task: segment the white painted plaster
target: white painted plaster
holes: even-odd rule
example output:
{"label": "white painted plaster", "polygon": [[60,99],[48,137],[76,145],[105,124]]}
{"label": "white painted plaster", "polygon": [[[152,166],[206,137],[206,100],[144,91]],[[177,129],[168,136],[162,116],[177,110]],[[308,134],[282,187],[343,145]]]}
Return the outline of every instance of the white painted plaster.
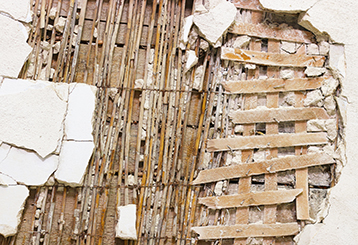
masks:
{"label": "white painted plaster", "polygon": [[128,240],[137,240],[136,223],[136,205],[134,204],[129,204],[129,205],[117,207],[118,221],[117,225],[116,226],[116,237],[121,239]]}
{"label": "white painted plaster", "polygon": [[0,163],[0,172],[12,178],[11,183],[5,182],[5,184],[12,184],[13,180],[17,180],[15,181],[30,186],[39,186],[45,184],[51,174],[57,169],[58,161],[58,156],[54,155],[51,155],[43,159],[34,152],[30,152],[19,148],[13,147],[9,148],[10,146],[4,143],[3,143],[0,148],[7,152],[6,156],[2,160]]}
{"label": "white painted plaster", "polygon": [[65,132],[67,140],[93,140],[92,131],[92,124],[93,114],[95,109],[96,97],[96,87],[85,84],[75,83],[70,84],[70,89],[68,109],[65,121]]}
{"label": "white painted plaster", "polygon": [[0,196],[2,201],[0,201],[0,234],[6,237],[15,235],[17,231],[17,227],[20,223],[23,207],[24,207],[25,201],[29,194],[29,190],[24,186],[19,185],[17,186],[10,186],[6,187],[4,186],[0,186]]}
{"label": "white painted plaster", "polygon": [[32,49],[26,42],[28,37],[27,32],[24,26],[19,22],[10,18],[0,14],[0,33],[2,33],[0,36],[0,75],[7,77],[17,77],[25,61],[32,50]]}
{"label": "white painted plaster", "polygon": [[[344,61],[342,53],[342,46],[331,45],[330,54],[330,68],[340,71],[334,75],[340,76],[343,94],[337,100],[345,121],[346,164],[342,170],[338,183],[328,193],[328,205],[321,208],[322,223],[307,225],[296,239],[297,243],[300,245],[358,244],[356,230],[358,230],[358,194],[357,170],[358,168],[358,152],[356,148],[358,136],[358,93],[356,79],[358,76],[357,63],[358,65],[358,33],[356,29],[358,25],[358,18],[356,12],[358,8],[358,2],[354,0],[344,0],[340,1],[330,0],[321,0],[309,8],[301,4],[297,9],[307,11],[301,14],[301,20],[300,24],[314,32],[316,34],[327,33],[334,42],[340,43],[344,44],[346,63]],[[275,10],[285,10],[284,6],[276,5],[279,1],[282,5],[293,4],[300,4],[302,1],[290,0],[283,1],[259,0],[264,7]]]}
{"label": "white painted plaster", "polygon": [[209,1],[214,3],[211,3],[207,12],[194,13],[194,17],[193,22],[197,26],[202,37],[206,39],[210,43],[213,45],[216,44],[219,39],[223,34],[230,26],[234,21],[237,11],[236,7],[231,3],[225,0],[221,0],[217,1]]}
{"label": "white painted plaster", "polygon": [[2,107],[0,114],[0,140],[16,146],[34,150],[42,157],[46,157],[51,153],[55,151],[59,142],[62,138],[62,133],[61,129],[67,108],[66,93],[68,93],[68,88],[67,84],[55,85],[51,82],[23,80],[5,79],[0,88],[0,103]]}
{"label": "white painted plaster", "polygon": [[196,65],[198,61],[198,57],[196,56],[195,51],[191,50],[190,50],[188,51],[187,52],[187,59],[185,67],[185,70],[188,71],[195,65]]}
{"label": "white painted plaster", "polygon": [[30,0],[1,0],[0,3],[0,12],[3,13],[10,15],[12,18],[25,22],[30,22],[32,17],[31,15],[30,6]]}
{"label": "white painted plaster", "polygon": [[58,169],[55,173],[55,177],[58,181],[63,182],[72,186],[77,186],[82,184],[83,178],[91,156],[94,147],[94,143],[90,141],[86,142],[64,141],[62,145],[61,152],[60,152]]}

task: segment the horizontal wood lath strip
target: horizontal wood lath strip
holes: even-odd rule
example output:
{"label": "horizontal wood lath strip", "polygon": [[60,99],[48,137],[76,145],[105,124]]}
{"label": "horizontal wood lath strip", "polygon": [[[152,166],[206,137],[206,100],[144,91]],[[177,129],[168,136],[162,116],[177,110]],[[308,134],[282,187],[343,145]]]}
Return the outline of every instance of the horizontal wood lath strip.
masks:
{"label": "horizontal wood lath strip", "polygon": [[228,81],[223,83],[224,88],[226,92],[235,93],[249,94],[254,93],[277,92],[290,91],[297,91],[315,89],[321,87],[325,79],[321,77],[321,78],[308,79],[306,78],[282,79],[274,79],[238,81]]}
{"label": "horizontal wood lath strip", "polygon": [[207,206],[212,209],[218,209],[240,207],[254,206],[261,205],[271,205],[275,204],[288,203],[294,201],[294,200],[298,194],[302,193],[302,189],[295,189],[291,190],[274,191],[254,192],[246,193],[244,194],[232,195],[216,196],[199,198],[199,203]]}
{"label": "horizontal wood lath strip", "polygon": [[217,226],[195,227],[191,229],[199,235],[198,239],[201,240],[217,239],[234,238],[259,237],[274,237],[296,235],[299,231],[299,227],[297,223],[285,223],[281,224],[255,224],[224,226]]}
{"label": "horizontal wood lath strip", "polygon": [[327,144],[327,138],[325,133],[286,133],[284,134],[257,136],[238,137],[232,138],[225,138],[208,140],[207,145],[207,150],[210,152],[217,151],[240,150],[253,149],[257,148],[261,149],[268,148],[289,147],[294,146]]}
{"label": "horizontal wood lath strip", "polygon": [[244,23],[235,23],[229,30],[229,32],[234,34],[241,35],[247,35],[253,37],[263,38],[267,39],[280,40],[296,42],[301,43],[311,43],[313,39],[313,34],[309,32],[291,28],[276,26],[270,26],[262,23],[258,24]]}
{"label": "horizontal wood lath strip", "polygon": [[235,48],[221,47],[221,59],[226,60],[236,61],[255,64],[271,66],[297,67],[308,67],[306,66],[322,67],[325,60],[325,56],[312,56],[297,54],[282,54],[270,53],[255,51],[246,50]]}
{"label": "horizontal wood lath strip", "polygon": [[299,169],[319,165],[330,164],[334,163],[334,159],[327,154],[323,153],[316,153],[314,154],[308,154],[297,156],[290,156],[259,162],[249,163],[234,165],[226,167],[222,167],[213,169],[209,169],[200,171],[196,179],[192,183],[193,185],[219,181],[221,180],[237,178],[256,175],[268,173],[275,173],[280,171],[284,171],[294,169]]}
{"label": "horizontal wood lath strip", "polygon": [[229,117],[234,121],[232,122],[239,124],[258,123],[263,122],[270,123],[286,121],[301,121],[315,119],[328,119],[329,117],[325,110],[322,108],[276,108],[274,109],[251,110],[241,111],[236,111],[229,113]]}

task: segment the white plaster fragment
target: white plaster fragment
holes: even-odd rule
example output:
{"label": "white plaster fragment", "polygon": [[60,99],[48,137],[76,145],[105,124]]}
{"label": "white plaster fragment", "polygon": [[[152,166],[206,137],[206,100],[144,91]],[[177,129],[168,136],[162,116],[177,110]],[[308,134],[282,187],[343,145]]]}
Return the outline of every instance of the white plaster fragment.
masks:
{"label": "white plaster fragment", "polygon": [[332,141],[334,141],[336,139],[338,132],[337,124],[336,123],[336,119],[329,119],[325,121],[325,126],[327,129],[327,137]]}
{"label": "white plaster fragment", "polygon": [[322,94],[320,90],[315,90],[308,92],[306,97],[304,101],[304,106],[316,106],[321,107],[323,102],[322,103],[323,98]]}
{"label": "white plaster fragment", "polygon": [[191,28],[193,24],[193,15],[187,16],[189,17],[184,18],[182,27],[180,35],[180,41],[179,39],[180,44],[180,48],[184,51],[189,40],[189,35]]}
{"label": "white plaster fragment", "polygon": [[51,20],[55,19],[57,12],[57,7],[52,7],[50,10],[49,15],[48,15],[50,19],[53,19]]}
{"label": "white plaster fragment", "polygon": [[129,205],[117,207],[117,213],[119,218],[118,222],[116,226],[116,238],[118,238],[126,240],[137,240],[136,223],[136,205],[134,204],[129,204]]}
{"label": "white plaster fragment", "polygon": [[19,186],[7,186],[9,187],[0,186],[0,194],[1,198],[0,207],[0,234],[6,237],[15,235],[17,231],[17,228],[21,220],[22,211],[24,207],[27,198],[29,194],[27,187],[18,185]]}
{"label": "white plaster fragment", "polygon": [[93,37],[96,38],[98,37],[98,30],[96,27],[94,30]]}
{"label": "white plaster fragment", "polygon": [[314,44],[307,44],[307,48],[306,51],[308,55],[318,55],[320,54],[319,50],[318,45]]}
{"label": "white plaster fragment", "polygon": [[252,70],[256,69],[256,65],[254,64],[245,64],[245,69]]}
{"label": "white plaster fragment", "polygon": [[322,55],[328,55],[330,49],[330,45],[329,43],[325,41],[321,41],[319,44],[319,54]]}
{"label": "white plaster fragment", "polygon": [[[8,150],[8,153],[4,159],[0,163],[0,172],[10,177],[17,182],[22,183],[29,186],[39,186],[45,184],[51,174],[57,169],[58,161],[58,156],[54,155],[51,155],[45,158],[39,157],[36,153],[27,151],[16,147],[12,147],[9,150],[9,145],[3,143],[0,148],[1,149]],[[11,184],[10,182],[5,184]]]}
{"label": "white plaster fragment", "polygon": [[235,40],[233,44],[233,47],[236,48],[242,48],[247,47],[250,42],[251,38],[245,35],[241,36],[238,36]]}
{"label": "white plaster fragment", "polygon": [[234,129],[234,132],[237,133],[243,133],[244,132],[244,128],[243,125],[236,125]]}
{"label": "white plaster fragment", "polygon": [[307,131],[312,132],[326,131],[325,120],[315,119],[307,121]]}
{"label": "white plaster fragment", "polygon": [[296,43],[292,42],[288,42],[282,41],[281,44],[281,49],[287,53],[291,54],[296,53],[297,50]]}
{"label": "white plaster fragment", "polygon": [[329,115],[334,115],[336,112],[336,105],[335,100],[333,96],[329,96],[324,99],[324,107]]}
{"label": "white plaster fragment", "polygon": [[24,148],[35,150],[41,157],[45,157],[56,150],[58,143],[62,138],[62,134],[61,130],[66,111],[67,103],[64,97],[59,97],[59,94],[68,92],[68,84],[63,84],[54,86],[53,83],[42,81],[19,80],[5,79],[0,89],[0,103],[3,108],[0,113],[0,140]]}
{"label": "white plaster fragment", "polygon": [[93,114],[95,110],[96,98],[96,93],[97,89],[96,87],[78,83],[76,84],[72,83],[70,86],[69,103],[65,123],[65,129],[66,139],[77,140],[93,140],[92,131],[92,124]]}
{"label": "white plaster fragment", "polygon": [[329,59],[329,66],[333,72],[335,74],[339,76],[345,77],[346,75],[346,68],[344,52],[344,46],[342,45],[336,44],[330,46]]}
{"label": "white plaster fragment", "polygon": [[137,79],[135,80],[134,89],[142,89],[144,84],[144,80],[142,79]]}
{"label": "white plaster fragment", "polygon": [[222,0],[212,6],[211,5],[208,12],[198,14],[197,11],[194,15],[193,22],[198,27],[202,37],[206,39],[210,44],[215,44],[233,22],[235,18],[237,11],[236,7],[232,3]]}
{"label": "white plaster fragment", "polygon": [[[7,17],[0,15],[0,31],[2,34],[0,37],[0,75],[11,77],[17,77],[25,61],[32,50],[32,48],[27,44],[27,40],[28,36],[25,27],[20,23]],[[4,2],[9,2],[7,1],[1,1]]]}
{"label": "white plaster fragment", "polygon": [[292,69],[284,69],[280,70],[280,77],[283,79],[292,79],[294,76],[294,70]]}
{"label": "white plaster fragment", "polygon": [[30,22],[32,17],[31,15],[30,6],[30,0],[13,0],[9,1],[3,0],[4,1],[0,1],[0,12],[2,12],[8,14],[13,18],[20,21],[26,22]]}
{"label": "white plaster fragment", "polygon": [[130,186],[134,186],[136,184],[134,175],[128,175],[128,185]]}
{"label": "white plaster fragment", "polygon": [[196,56],[195,51],[190,50],[188,51],[187,52],[187,59],[186,63],[185,70],[188,71],[195,65],[196,65],[198,61],[198,57]]}
{"label": "white plaster fragment", "polygon": [[275,10],[279,12],[292,12],[296,13],[301,11],[305,11],[312,6],[318,1],[316,0],[302,0],[298,1],[294,0],[288,0],[284,1],[278,0],[260,0],[260,3],[264,8],[271,9]]}
{"label": "white plaster fragment", "polygon": [[193,88],[198,90],[202,89],[202,85],[204,69],[203,65],[202,65],[198,67],[197,67],[195,71],[195,75],[193,84]]}
{"label": "white plaster fragment", "polygon": [[200,41],[200,47],[199,45],[200,49],[202,49],[205,53],[209,48],[209,44],[206,40],[202,39]]}
{"label": "white plaster fragment", "polygon": [[314,77],[319,76],[325,73],[326,69],[327,68],[313,67],[308,67],[306,68],[304,74],[305,72],[306,76],[310,77]]}
{"label": "white plaster fragment", "polygon": [[94,146],[94,142],[84,142],[68,141],[64,141],[62,145],[61,152],[60,152],[58,169],[55,173],[55,178],[60,182],[64,182],[72,186],[77,186],[82,183],[84,174],[93,151]]}
{"label": "white plaster fragment", "polygon": [[225,182],[221,181],[218,181],[215,186],[214,191],[215,195],[217,196],[221,196],[223,193],[223,183]]}
{"label": "white plaster fragment", "polygon": [[333,95],[337,88],[339,84],[339,83],[336,79],[329,77],[331,78],[325,79],[321,88],[322,93],[324,96],[328,96]]}
{"label": "white plaster fragment", "polygon": [[57,31],[61,33],[64,31],[64,28],[66,24],[66,18],[61,17],[60,16],[54,26],[56,30]]}
{"label": "white plaster fragment", "polygon": [[59,53],[60,47],[61,46],[61,42],[60,41],[56,42],[53,46],[53,54],[55,54]]}

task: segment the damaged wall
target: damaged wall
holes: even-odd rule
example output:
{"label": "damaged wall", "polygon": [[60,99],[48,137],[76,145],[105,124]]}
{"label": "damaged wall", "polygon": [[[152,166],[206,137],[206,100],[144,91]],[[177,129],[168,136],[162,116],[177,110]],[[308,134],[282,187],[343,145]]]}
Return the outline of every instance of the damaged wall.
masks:
{"label": "damaged wall", "polygon": [[28,35],[26,28],[32,19],[30,12],[30,1],[1,1],[0,6],[0,29],[3,34],[0,38],[1,55],[0,66],[0,101],[2,108],[0,112],[0,190],[1,194],[0,223],[0,234],[6,237],[16,235],[22,212],[26,199],[29,195],[29,188],[54,182],[53,178],[68,185],[80,185],[94,147],[92,132],[92,123],[95,106],[97,87],[81,84],[54,83],[46,81],[38,81],[16,79],[32,49],[27,43]]}
{"label": "damaged wall", "polygon": [[358,156],[356,148],[358,133],[357,134],[358,121],[357,117],[358,109],[358,99],[356,79],[358,75],[356,67],[358,63],[357,53],[358,47],[358,33],[355,29],[358,23],[356,12],[358,5],[356,1],[346,0],[338,2],[330,0],[314,1],[316,0],[299,2],[295,1],[280,1],[260,0],[263,7],[271,10],[287,12],[294,11],[301,12],[299,25],[300,24],[310,30],[318,36],[324,35],[328,35],[333,42],[344,45],[344,50],[345,62],[342,53],[342,48],[338,54],[338,59],[330,59],[330,67],[336,74],[342,82],[342,94],[337,100],[344,124],[346,151],[346,160],[340,176],[337,185],[330,190],[326,206],[322,206],[322,222],[306,226],[297,239],[298,244],[357,244],[357,236],[354,231],[358,229],[358,212],[357,208],[358,196],[353,193],[358,193],[357,175],[356,171],[358,168],[357,160]]}

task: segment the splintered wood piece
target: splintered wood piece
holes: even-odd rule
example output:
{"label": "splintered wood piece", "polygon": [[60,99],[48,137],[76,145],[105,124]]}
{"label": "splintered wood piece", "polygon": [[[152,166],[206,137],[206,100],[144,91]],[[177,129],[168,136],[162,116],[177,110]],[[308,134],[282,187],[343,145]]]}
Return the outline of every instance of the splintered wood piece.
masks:
{"label": "splintered wood piece", "polygon": [[231,2],[237,7],[237,8],[250,10],[263,11],[259,2],[259,0],[235,0]]}
{"label": "splintered wood piece", "polygon": [[262,205],[271,205],[276,204],[287,203],[292,202],[301,192],[302,194],[302,189],[294,189],[292,190],[272,191],[256,192],[252,192],[241,194],[232,195],[216,196],[207,197],[199,198],[199,204],[202,204],[212,209],[220,209],[227,208],[242,207]]}
{"label": "splintered wood piece", "polygon": [[192,231],[193,231],[199,235],[198,239],[201,240],[218,239],[235,238],[258,237],[274,237],[289,236],[297,234],[299,231],[299,227],[297,223],[284,223],[280,224],[279,223],[275,224],[241,224],[229,226],[214,226],[196,227],[192,227]]}
{"label": "splintered wood piece", "polygon": [[334,159],[326,153],[316,153],[314,154],[309,154],[293,156],[288,156],[260,162],[249,163],[234,165],[230,166],[204,170],[200,171],[196,179],[191,183],[195,185],[223,180],[249,176],[270,173],[275,173],[280,171],[284,171],[294,169],[299,169],[319,165],[330,164],[334,163]]}
{"label": "splintered wood piece", "polygon": [[234,34],[241,35],[246,35],[254,37],[263,38],[267,39],[280,40],[302,43],[311,43],[314,37],[314,35],[310,32],[297,29],[284,27],[280,26],[272,26],[261,23],[260,24],[240,23],[235,23],[229,30],[229,32]]}
{"label": "splintered wood piece", "polygon": [[322,67],[325,60],[325,56],[311,56],[299,54],[285,54],[269,53],[257,51],[246,50],[235,48],[221,47],[221,59],[226,60],[237,61],[262,65],[273,66],[296,67],[308,67],[306,66]]}
{"label": "splintered wood piece", "polygon": [[223,82],[222,84],[226,92],[242,94],[261,93],[291,91],[298,91],[315,89],[321,87],[325,78],[321,77],[319,78],[308,79],[306,78],[282,79],[276,79],[254,80],[231,81]]}
{"label": "splintered wood piece", "polygon": [[229,117],[234,121],[232,122],[239,124],[258,123],[263,122],[270,123],[286,121],[301,121],[315,119],[328,119],[329,117],[325,110],[322,108],[276,108],[274,109],[252,110],[240,111],[236,111],[229,113]]}
{"label": "splintered wood piece", "polygon": [[269,135],[259,136],[247,136],[231,138],[212,139],[207,141],[207,151],[212,152],[220,151],[237,150],[255,149],[256,148],[262,149],[269,148],[286,147],[308,145],[314,145],[327,144],[327,138],[326,133],[286,133],[284,134]]}

